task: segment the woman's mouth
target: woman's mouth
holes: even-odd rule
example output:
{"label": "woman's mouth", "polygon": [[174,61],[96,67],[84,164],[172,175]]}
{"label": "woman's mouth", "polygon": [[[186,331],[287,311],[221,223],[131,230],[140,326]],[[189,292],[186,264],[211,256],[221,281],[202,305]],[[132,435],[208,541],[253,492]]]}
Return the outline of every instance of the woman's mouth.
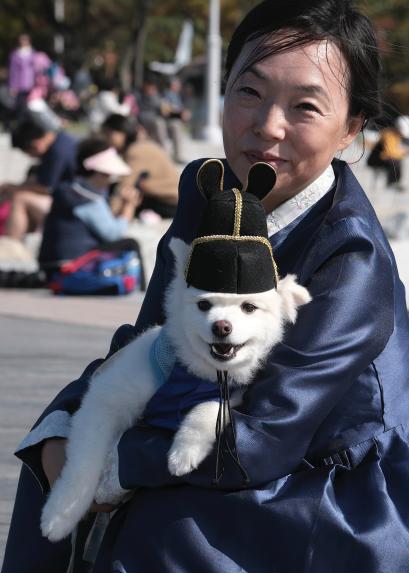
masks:
{"label": "woman's mouth", "polygon": [[210,352],[212,357],[220,361],[227,361],[233,359],[236,355],[239,350],[245,345],[243,344],[235,345],[227,343],[221,343],[215,342],[210,344]]}
{"label": "woman's mouth", "polygon": [[270,164],[273,168],[278,169],[285,163],[287,162],[287,160],[277,155],[269,153],[250,150],[243,152],[248,161],[252,164],[259,162],[264,162]]}

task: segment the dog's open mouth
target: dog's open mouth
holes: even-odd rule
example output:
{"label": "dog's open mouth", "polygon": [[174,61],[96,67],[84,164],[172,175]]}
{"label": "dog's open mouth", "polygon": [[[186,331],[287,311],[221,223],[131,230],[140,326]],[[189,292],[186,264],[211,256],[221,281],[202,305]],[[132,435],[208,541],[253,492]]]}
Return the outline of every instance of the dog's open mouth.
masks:
{"label": "dog's open mouth", "polygon": [[244,344],[235,345],[227,343],[215,343],[210,344],[210,349],[212,357],[218,360],[222,361],[226,361],[230,360],[235,357],[237,353],[244,345]]}

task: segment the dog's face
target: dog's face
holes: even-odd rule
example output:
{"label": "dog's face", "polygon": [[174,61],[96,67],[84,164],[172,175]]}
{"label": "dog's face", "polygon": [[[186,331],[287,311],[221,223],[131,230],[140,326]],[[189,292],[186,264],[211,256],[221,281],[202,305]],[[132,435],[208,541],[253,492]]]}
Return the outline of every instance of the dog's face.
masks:
{"label": "dog's face", "polygon": [[251,365],[262,362],[268,349],[280,340],[282,335],[282,323],[281,300],[276,290],[258,294],[246,295],[215,293],[211,293],[192,288],[185,288],[182,298],[184,307],[182,327],[190,339],[192,348],[192,354],[198,355],[215,370],[227,370],[232,373]]}
{"label": "dog's face", "polygon": [[231,294],[206,292],[186,285],[184,271],[190,247],[178,239],[172,239],[170,246],[175,256],[175,276],[167,292],[166,301],[167,326],[178,356],[193,373],[211,380],[215,380],[217,370],[227,370],[237,383],[242,384],[249,383],[256,370],[260,367],[271,348],[282,339],[284,322],[295,322],[298,306],[311,300],[306,289],[297,284],[293,276],[289,276],[280,281],[277,289],[255,294]]}

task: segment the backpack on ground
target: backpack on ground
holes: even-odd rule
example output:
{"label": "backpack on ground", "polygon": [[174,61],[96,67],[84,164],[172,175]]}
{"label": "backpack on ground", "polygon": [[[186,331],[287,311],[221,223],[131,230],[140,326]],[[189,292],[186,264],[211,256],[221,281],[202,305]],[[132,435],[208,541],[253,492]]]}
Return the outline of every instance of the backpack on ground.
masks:
{"label": "backpack on ground", "polygon": [[136,290],[145,290],[144,280],[141,256],[136,250],[119,252],[95,249],[61,266],[60,270],[53,274],[48,286],[55,294],[70,295],[124,295]]}

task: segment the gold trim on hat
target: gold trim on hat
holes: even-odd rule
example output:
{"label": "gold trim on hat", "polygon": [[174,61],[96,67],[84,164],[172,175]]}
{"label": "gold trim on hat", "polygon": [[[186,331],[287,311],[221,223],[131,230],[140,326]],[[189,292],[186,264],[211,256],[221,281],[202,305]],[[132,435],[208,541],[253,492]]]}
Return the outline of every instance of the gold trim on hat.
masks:
{"label": "gold trim on hat", "polygon": [[221,167],[221,172],[222,172],[219,189],[222,191],[224,186],[224,174],[225,170],[223,162],[219,159],[209,159],[205,161],[204,161],[200,167],[199,168],[196,174],[196,183],[198,188],[202,194],[202,195],[206,196],[206,195],[199,181],[199,176],[202,170],[208,163],[212,163],[214,162],[218,163]]}
{"label": "gold trim on hat", "polygon": [[241,193],[238,189],[234,188],[232,190],[235,196],[235,206],[234,221],[233,236],[240,236],[241,220],[242,213],[243,201]]}
{"label": "gold trim on hat", "polygon": [[210,242],[215,241],[236,241],[240,242],[247,241],[258,242],[264,244],[268,249],[271,257],[275,278],[276,285],[278,284],[279,280],[278,268],[274,259],[272,247],[268,239],[264,237],[260,236],[221,235],[212,235],[210,236],[199,237],[193,240],[191,244],[191,248],[189,258],[186,266],[185,273],[185,277],[187,280],[187,277],[194,249],[196,245]]}

